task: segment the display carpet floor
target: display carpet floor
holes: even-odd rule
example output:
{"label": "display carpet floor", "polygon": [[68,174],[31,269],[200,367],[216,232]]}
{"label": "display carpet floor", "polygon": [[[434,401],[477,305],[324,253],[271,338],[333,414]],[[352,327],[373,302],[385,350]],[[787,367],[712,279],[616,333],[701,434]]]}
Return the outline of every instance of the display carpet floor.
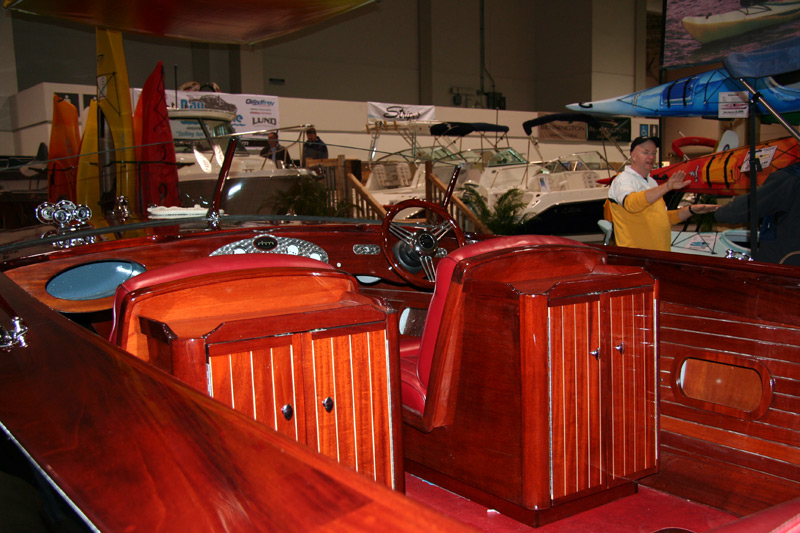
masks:
{"label": "display carpet floor", "polygon": [[594,533],[613,533],[687,531],[699,533],[735,520],[736,516],[723,511],[699,504],[643,486],[635,494],[535,529],[412,475],[406,474],[406,495],[448,516],[486,532],[509,532],[536,531],[542,533],[569,532]]}

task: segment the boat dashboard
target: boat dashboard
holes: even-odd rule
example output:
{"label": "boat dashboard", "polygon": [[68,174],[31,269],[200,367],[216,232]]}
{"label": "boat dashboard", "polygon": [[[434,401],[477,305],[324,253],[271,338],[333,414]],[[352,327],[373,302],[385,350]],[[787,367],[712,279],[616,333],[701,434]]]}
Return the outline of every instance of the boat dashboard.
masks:
{"label": "boat dashboard", "polygon": [[[394,270],[383,254],[380,224],[356,224],[352,225],[300,225],[246,228],[184,235],[152,235],[116,241],[109,241],[50,252],[4,263],[4,273],[28,292],[54,310],[64,313],[91,313],[111,310],[116,288],[128,279],[149,270],[206,256],[232,254],[277,253],[307,257],[327,263],[356,277],[361,285],[384,283],[402,286],[407,284]],[[444,252],[457,248],[456,239],[445,237],[440,244]]]}

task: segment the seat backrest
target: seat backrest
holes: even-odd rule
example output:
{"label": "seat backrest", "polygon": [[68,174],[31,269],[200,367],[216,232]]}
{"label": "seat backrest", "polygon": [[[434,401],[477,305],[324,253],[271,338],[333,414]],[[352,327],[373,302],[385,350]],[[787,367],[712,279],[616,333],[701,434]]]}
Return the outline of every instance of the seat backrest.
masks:
{"label": "seat backrest", "polygon": [[520,235],[518,236],[502,236],[463,246],[440,260],[436,273],[436,282],[422,334],[417,360],[417,373],[422,385],[427,388],[430,377],[435,348],[442,323],[446,303],[454,272],[458,264],[464,260],[502,251],[512,251],[516,249],[557,245],[578,246],[586,246],[579,242],[562,237],[541,235]]}
{"label": "seat backrest", "polygon": [[387,188],[387,177],[386,168],[381,164],[377,164],[373,166],[371,173],[371,178],[373,181],[370,188],[374,189],[378,189]]}
{"label": "seat backrest", "polygon": [[122,315],[122,305],[126,297],[135,290],[178,280],[217,273],[251,269],[299,267],[318,269],[327,269],[334,270],[332,266],[321,261],[305,257],[285,254],[263,253],[243,254],[209,256],[176,263],[147,271],[126,281],[117,288],[115,295],[113,309],[113,324],[109,339],[112,343],[119,344],[119,338],[120,328],[125,319]]}
{"label": "seat backrest", "polygon": [[404,162],[398,162],[396,166],[398,179],[400,186],[406,187],[410,185],[412,177],[411,170],[409,164]]}
{"label": "seat backrest", "polygon": [[610,244],[613,231],[613,223],[606,219],[602,219],[597,222],[598,226],[604,234],[604,238],[603,243],[605,246]]}

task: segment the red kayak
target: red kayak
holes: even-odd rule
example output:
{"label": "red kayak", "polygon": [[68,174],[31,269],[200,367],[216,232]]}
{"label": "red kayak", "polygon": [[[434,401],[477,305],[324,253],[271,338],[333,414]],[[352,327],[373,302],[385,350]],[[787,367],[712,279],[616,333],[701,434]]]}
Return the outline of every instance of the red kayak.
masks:
{"label": "red kayak", "polygon": [[136,156],[138,163],[138,180],[139,200],[136,204],[140,207],[142,216],[146,216],[147,205],[174,206],[179,205],[177,164],[166,104],[162,64],[160,61],[145,83],[134,113],[134,126],[136,142]]}

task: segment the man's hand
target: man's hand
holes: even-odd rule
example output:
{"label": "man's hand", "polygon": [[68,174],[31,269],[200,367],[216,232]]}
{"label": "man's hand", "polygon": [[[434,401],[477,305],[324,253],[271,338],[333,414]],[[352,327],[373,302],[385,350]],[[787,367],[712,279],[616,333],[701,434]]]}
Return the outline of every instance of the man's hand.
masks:
{"label": "man's hand", "polygon": [[645,191],[645,198],[647,202],[651,204],[666,195],[669,191],[683,188],[690,184],[691,180],[686,178],[686,172],[681,170],[676,172],[669,177],[667,181],[656,187],[653,187]]}
{"label": "man's hand", "polygon": [[717,210],[721,206],[714,204],[695,204],[691,206],[691,211],[695,214],[703,214],[713,212]]}
{"label": "man's hand", "polygon": [[670,176],[665,183],[667,191],[680,189],[688,186],[691,182],[691,180],[686,178],[686,174],[684,170],[679,170]]}

